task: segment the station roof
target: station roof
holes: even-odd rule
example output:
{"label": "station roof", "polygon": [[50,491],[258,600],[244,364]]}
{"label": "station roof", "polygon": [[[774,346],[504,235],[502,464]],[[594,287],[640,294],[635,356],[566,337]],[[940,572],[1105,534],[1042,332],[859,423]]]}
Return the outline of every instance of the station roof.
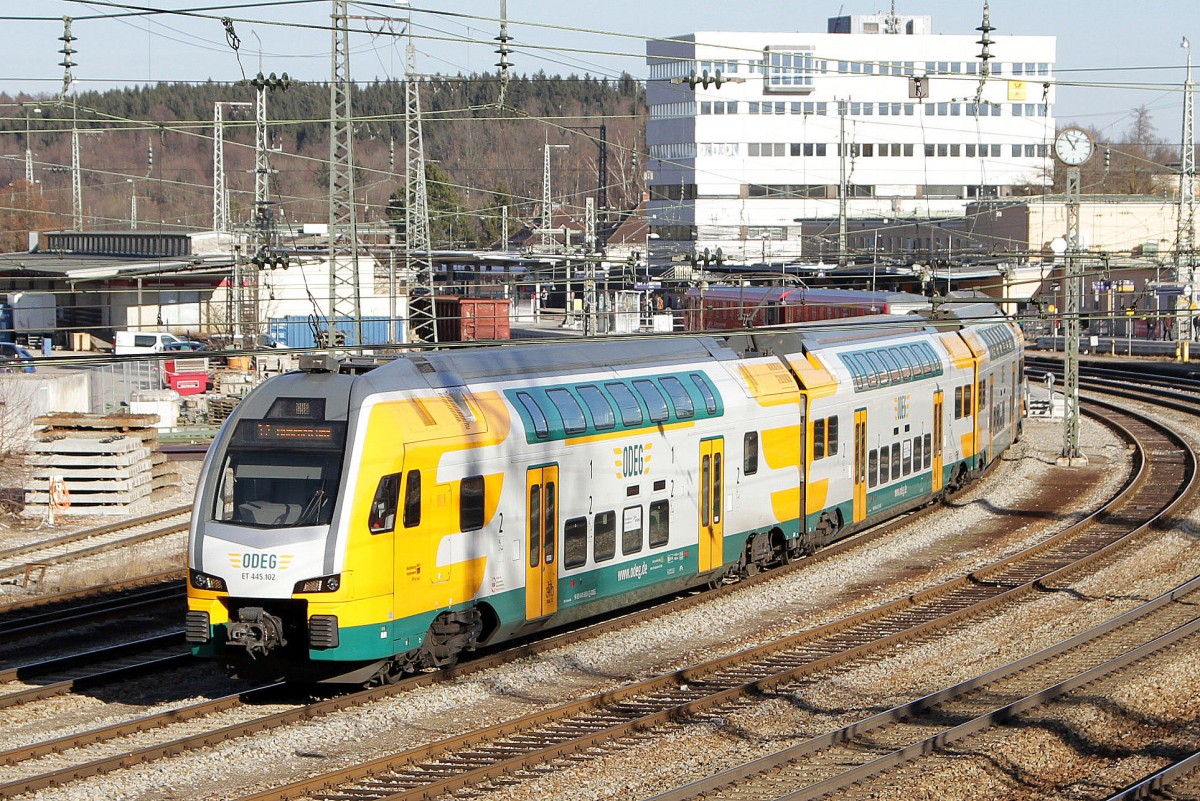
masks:
{"label": "station roof", "polygon": [[78,281],[103,280],[122,277],[157,276],[202,272],[227,272],[231,263],[230,256],[181,256],[176,258],[78,255],[42,252],[0,253],[0,275],[32,277]]}

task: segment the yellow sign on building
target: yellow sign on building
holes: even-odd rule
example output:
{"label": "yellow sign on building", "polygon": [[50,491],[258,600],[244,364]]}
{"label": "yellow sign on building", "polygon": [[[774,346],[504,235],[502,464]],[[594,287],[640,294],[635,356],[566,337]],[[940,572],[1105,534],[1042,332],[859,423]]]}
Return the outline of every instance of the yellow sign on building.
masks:
{"label": "yellow sign on building", "polygon": [[1024,101],[1026,98],[1026,82],[1022,80],[1009,80],[1007,86],[1008,86],[1007,99],[1011,101]]}

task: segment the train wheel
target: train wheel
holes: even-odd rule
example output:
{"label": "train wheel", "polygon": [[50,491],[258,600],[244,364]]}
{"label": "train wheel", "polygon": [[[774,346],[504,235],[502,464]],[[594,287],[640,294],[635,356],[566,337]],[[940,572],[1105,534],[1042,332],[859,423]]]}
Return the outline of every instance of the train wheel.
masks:
{"label": "train wheel", "polygon": [[458,612],[443,612],[433,621],[421,650],[421,665],[430,668],[445,668],[455,666],[463,652],[474,648],[482,628],[482,617],[478,609],[472,608]]}

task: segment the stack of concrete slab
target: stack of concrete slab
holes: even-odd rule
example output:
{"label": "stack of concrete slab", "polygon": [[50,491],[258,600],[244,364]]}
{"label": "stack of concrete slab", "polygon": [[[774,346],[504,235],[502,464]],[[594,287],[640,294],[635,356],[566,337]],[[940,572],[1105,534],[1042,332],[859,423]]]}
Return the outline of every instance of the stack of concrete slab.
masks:
{"label": "stack of concrete slab", "polygon": [[[26,491],[25,515],[45,516],[52,501],[57,501],[55,511],[59,515],[121,515],[142,513],[155,489],[166,491],[181,485],[179,473],[157,449],[157,414],[117,414],[107,415],[62,413],[38,417],[34,424],[43,427],[36,437],[26,465],[33,467],[32,488]],[[61,488],[55,497],[51,487],[56,483],[67,490],[69,506],[64,505]]]}

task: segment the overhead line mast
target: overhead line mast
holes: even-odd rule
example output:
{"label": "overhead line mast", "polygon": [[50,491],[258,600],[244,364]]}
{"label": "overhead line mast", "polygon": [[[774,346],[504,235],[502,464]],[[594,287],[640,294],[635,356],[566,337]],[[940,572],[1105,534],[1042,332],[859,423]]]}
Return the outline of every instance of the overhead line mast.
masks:
{"label": "overhead line mast", "polygon": [[407,30],[404,121],[405,125],[405,248],[412,277],[408,313],[414,336],[422,342],[437,342],[436,307],[434,296],[434,274],[429,226],[428,189],[424,155],[420,97],[420,83],[416,72],[414,39],[412,33],[411,9],[407,21]]}
{"label": "overhead line mast", "polygon": [[331,349],[337,345],[337,327],[339,322],[350,322],[353,344],[363,344],[353,153],[349,35],[347,0],[332,0],[332,73],[330,87],[329,230],[329,289],[326,345]]}

